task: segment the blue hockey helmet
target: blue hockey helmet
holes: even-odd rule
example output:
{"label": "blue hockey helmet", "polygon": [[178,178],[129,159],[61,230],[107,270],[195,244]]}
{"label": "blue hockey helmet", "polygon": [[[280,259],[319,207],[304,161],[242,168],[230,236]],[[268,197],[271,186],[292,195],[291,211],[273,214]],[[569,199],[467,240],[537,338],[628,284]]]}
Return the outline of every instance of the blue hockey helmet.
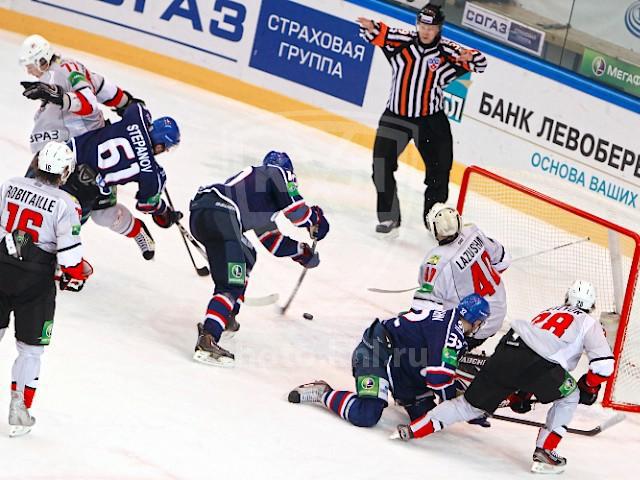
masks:
{"label": "blue hockey helmet", "polygon": [[457,313],[466,321],[472,325],[479,321],[484,322],[490,314],[490,307],[487,301],[481,296],[479,294],[473,293],[463,298],[456,308]]}
{"label": "blue hockey helmet", "polygon": [[154,145],[160,144],[164,145],[166,150],[176,146],[180,143],[180,130],[175,120],[170,117],[162,117],[153,121],[149,132],[151,140]]}
{"label": "blue hockey helmet", "polygon": [[263,166],[271,165],[278,166],[288,171],[293,172],[293,167],[292,162],[288,155],[284,152],[270,151],[263,159]]}

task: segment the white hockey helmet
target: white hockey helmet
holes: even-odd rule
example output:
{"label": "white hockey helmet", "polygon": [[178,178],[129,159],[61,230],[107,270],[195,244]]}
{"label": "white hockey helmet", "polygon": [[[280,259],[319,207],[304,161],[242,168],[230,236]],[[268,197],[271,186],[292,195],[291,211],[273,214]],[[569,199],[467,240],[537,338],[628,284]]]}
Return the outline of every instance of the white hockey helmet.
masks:
{"label": "white hockey helmet", "polygon": [[454,240],[458,235],[462,227],[462,220],[457,210],[442,203],[435,203],[427,215],[427,225],[439,243],[448,243]]}
{"label": "white hockey helmet", "polygon": [[44,60],[48,65],[54,55],[53,49],[48,41],[43,37],[37,34],[27,37],[22,44],[20,54],[19,61],[22,66],[34,65],[39,69]]}
{"label": "white hockey helmet", "polygon": [[595,287],[589,282],[582,280],[576,280],[571,286],[566,293],[565,304],[575,307],[587,312],[591,311],[595,307],[596,297]]}
{"label": "white hockey helmet", "polygon": [[74,171],[76,164],[75,154],[66,144],[52,141],[47,143],[38,154],[38,169],[51,174],[61,175],[62,183],[65,183],[70,174]]}

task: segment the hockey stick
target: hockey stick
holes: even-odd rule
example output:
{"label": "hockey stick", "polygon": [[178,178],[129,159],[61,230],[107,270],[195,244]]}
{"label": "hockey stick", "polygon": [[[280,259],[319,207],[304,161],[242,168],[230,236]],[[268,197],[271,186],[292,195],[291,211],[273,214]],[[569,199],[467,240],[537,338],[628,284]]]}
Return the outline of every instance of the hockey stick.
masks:
{"label": "hockey stick", "polygon": [[[513,263],[526,259],[534,257],[557,250],[563,248],[585,242],[586,241],[591,241],[589,236],[583,238],[547,249],[513,259],[512,262]],[[421,287],[418,286],[397,290],[393,290],[377,288],[367,288],[367,290],[372,292],[379,293],[403,293],[415,290]]]}
{"label": "hockey stick", "polygon": [[[203,256],[206,260],[207,258],[206,253],[195,239],[191,235],[182,225],[178,220],[176,224],[181,234],[184,243],[188,253],[189,257],[194,268],[199,276],[208,276],[210,272],[207,266],[199,267],[196,264],[191,251],[187,242],[187,238]],[[170,207],[175,211],[173,203],[168,191],[165,187],[164,191]]]}
{"label": "hockey stick", "polygon": [[585,242],[586,241],[590,241],[590,237],[587,236],[578,240],[573,241],[547,249],[536,252],[528,255],[522,256],[512,260],[512,264],[513,263],[526,259],[538,256],[547,253],[563,248]]}
{"label": "hockey stick", "polygon": [[250,306],[266,306],[274,304],[278,301],[279,297],[279,293],[273,293],[265,296],[259,297],[251,297],[245,298],[244,304]]}
{"label": "hockey stick", "polygon": [[[589,430],[586,430],[568,427],[567,432],[569,433],[586,436],[594,436],[615,425],[621,422],[625,419],[625,415],[622,413],[617,413],[595,427]],[[493,414],[491,417],[499,420],[536,427],[541,428],[545,426],[544,423],[523,419],[500,415]]]}
{"label": "hockey stick", "polygon": [[[284,315],[295,297],[309,269],[308,268],[304,268],[292,292],[284,306],[280,307],[280,315]],[[315,252],[318,240],[314,239],[311,250],[313,256]]]}

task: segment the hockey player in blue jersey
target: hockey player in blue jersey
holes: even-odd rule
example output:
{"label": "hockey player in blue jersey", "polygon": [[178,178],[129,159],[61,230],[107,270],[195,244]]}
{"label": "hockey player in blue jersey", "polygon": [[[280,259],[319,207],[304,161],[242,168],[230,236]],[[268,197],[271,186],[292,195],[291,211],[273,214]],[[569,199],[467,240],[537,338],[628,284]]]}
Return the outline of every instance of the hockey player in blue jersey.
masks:
{"label": "hockey player in blue jersey", "polygon": [[198,324],[198,337],[194,357],[199,362],[220,366],[227,366],[234,363],[234,355],[217,344],[224,330],[236,331],[239,326],[235,319],[243,299],[249,275],[256,261],[256,252],[250,241],[244,236],[244,232],[253,229],[260,241],[270,253],[278,257],[288,257],[307,268],[315,268],[320,262],[319,256],[308,244],[294,240],[282,234],[274,221],[276,215],[280,212],[297,227],[306,228],[313,240],[322,240],[329,232],[329,225],[320,206],[307,206],[299,192],[291,160],[286,153],[273,151],[266,154],[261,166],[250,166],[230,178],[226,182],[200,187],[190,206],[190,228],[194,236],[205,246],[215,287],[213,295],[208,304],[204,322]]}
{"label": "hockey player in blue jersey", "polygon": [[322,405],[354,425],[362,427],[371,427],[377,424],[384,410],[388,405],[388,393],[391,392],[397,404],[403,406],[411,419],[419,418],[435,407],[434,392],[443,400],[454,398],[456,391],[455,378],[459,358],[467,348],[465,336],[479,329],[490,313],[489,303],[476,293],[463,298],[455,309],[441,310],[436,303],[427,302],[424,310],[411,310],[396,317],[381,321],[377,319],[365,331],[361,341],[354,351],[352,358],[352,369],[356,384],[356,392],[335,390],[322,380],[301,385],[290,392],[288,398],[290,403],[313,403]]}
{"label": "hockey player in blue jersey", "polygon": [[154,157],[180,144],[180,133],[176,123],[171,117],[163,117],[152,121],[149,111],[140,103],[134,103],[125,110],[121,121],[73,138],[68,144],[76,154],[77,162],[76,171],[66,184],[64,189],[79,199],[83,212],[83,222],[90,217],[98,224],[109,228],[115,232],[134,239],[140,248],[145,259],[153,258],[155,251],[155,243],[143,221],[134,217],[128,209],[116,201],[116,186],[133,182],[138,184],[136,210],[152,215],[155,223],[164,228],[168,228],[182,217],[181,213],[171,209],[161,197],[166,179],[165,171]]}

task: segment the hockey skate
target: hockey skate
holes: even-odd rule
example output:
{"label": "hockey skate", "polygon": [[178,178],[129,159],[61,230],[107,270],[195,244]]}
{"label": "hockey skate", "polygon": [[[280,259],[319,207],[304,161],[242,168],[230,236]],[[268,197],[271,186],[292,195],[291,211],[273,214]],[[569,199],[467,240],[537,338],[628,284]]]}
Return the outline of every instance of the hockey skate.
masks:
{"label": "hockey skate", "polygon": [[386,238],[394,238],[398,236],[399,234],[400,221],[388,220],[387,221],[383,221],[379,223],[376,227],[376,233],[386,234],[383,236]]}
{"label": "hockey skate", "polygon": [[322,380],[318,380],[316,381],[301,385],[297,387],[288,394],[288,401],[291,403],[321,403],[324,394],[332,390],[328,383]]}
{"label": "hockey skate", "polygon": [[133,237],[135,241],[140,249],[145,260],[150,260],[154,257],[155,253],[155,242],[150,233],[144,222],[139,219],[141,226],[139,233],[134,237]]}
{"label": "hockey skate", "polygon": [[21,436],[29,433],[32,427],[35,423],[35,417],[31,416],[27,408],[24,403],[23,393],[18,391],[12,391],[9,413],[9,436],[14,437]]}
{"label": "hockey skate", "polygon": [[199,362],[211,365],[223,367],[232,367],[235,363],[235,358],[233,354],[218,345],[211,334],[205,331],[203,323],[198,323],[198,338],[193,359]]}
{"label": "hockey skate", "polygon": [[563,472],[566,466],[566,459],[560,456],[553,450],[548,450],[537,447],[534,452],[533,457],[533,462],[530,470],[535,473],[550,474],[555,474]]}

